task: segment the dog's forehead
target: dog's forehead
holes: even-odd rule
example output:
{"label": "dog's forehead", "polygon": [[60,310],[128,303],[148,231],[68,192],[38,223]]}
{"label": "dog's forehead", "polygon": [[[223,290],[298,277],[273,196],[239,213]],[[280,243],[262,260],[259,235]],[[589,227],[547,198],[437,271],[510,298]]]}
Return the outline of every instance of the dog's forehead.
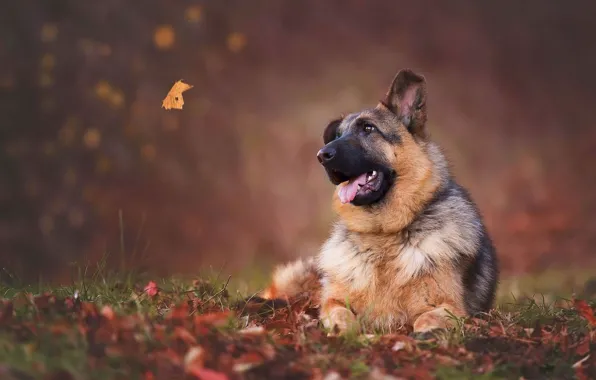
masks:
{"label": "dog's forehead", "polygon": [[358,112],[347,115],[343,118],[340,124],[339,129],[341,131],[345,131],[349,129],[358,118],[361,113],[362,112]]}
{"label": "dog's forehead", "polygon": [[343,132],[348,130],[360,120],[364,120],[372,122],[381,128],[387,124],[394,124],[390,122],[394,121],[394,115],[387,111],[382,109],[376,108],[371,109],[367,109],[359,112],[352,113],[344,117],[338,129]]}

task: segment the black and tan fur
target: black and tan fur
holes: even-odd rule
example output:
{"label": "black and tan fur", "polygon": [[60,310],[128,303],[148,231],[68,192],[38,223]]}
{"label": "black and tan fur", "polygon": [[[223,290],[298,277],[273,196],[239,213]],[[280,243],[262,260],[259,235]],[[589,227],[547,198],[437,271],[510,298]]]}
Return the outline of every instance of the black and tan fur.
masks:
{"label": "black and tan fur", "polygon": [[[356,316],[367,326],[389,329],[411,324],[415,331],[421,332],[449,326],[449,312],[463,317],[488,310],[493,303],[498,275],[498,267],[494,249],[477,209],[465,189],[458,185],[450,174],[446,160],[437,145],[430,141],[426,128],[426,85],[423,77],[409,70],[402,70],[396,76],[385,98],[374,108],[351,114],[330,123],[324,131],[324,146],[317,155],[332,182],[338,186],[333,198],[333,207],[339,218],[317,257],[299,260],[278,268],[274,273],[272,284],[261,296],[270,299],[310,291],[320,300],[322,321],[326,327],[336,327],[343,331],[357,327]],[[341,203],[337,192],[352,178],[373,170],[377,173],[369,190],[359,192],[350,203]]]}

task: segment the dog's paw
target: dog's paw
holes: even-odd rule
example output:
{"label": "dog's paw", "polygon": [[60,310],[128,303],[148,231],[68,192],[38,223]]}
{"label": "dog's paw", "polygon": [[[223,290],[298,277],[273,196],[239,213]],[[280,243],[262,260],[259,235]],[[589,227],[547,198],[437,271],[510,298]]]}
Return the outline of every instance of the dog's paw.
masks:
{"label": "dog's paw", "polygon": [[350,333],[356,333],[360,332],[360,326],[354,314],[348,309],[341,307],[335,307],[326,315],[322,319],[324,327],[330,331],[330,335],[342,335]]}
{"label": "dog's paw", "polygon": [[424,331],[414,331],[409,334],[409,336],[417,340],[419,340],[423,341],[437,339],[439,334],[444,331],[446,331],[445,329],[441,328],[435,328],[435,329]]}
{"label": "dog's paw", "polygon": [[428,311],[422,314],[414,321],[413,328],[414,332],[424,332],[431,331],[437,329],[447,329],[453,327],[454,321],[451,314],[447,311],[445,307],[440,307],[435,309]]}

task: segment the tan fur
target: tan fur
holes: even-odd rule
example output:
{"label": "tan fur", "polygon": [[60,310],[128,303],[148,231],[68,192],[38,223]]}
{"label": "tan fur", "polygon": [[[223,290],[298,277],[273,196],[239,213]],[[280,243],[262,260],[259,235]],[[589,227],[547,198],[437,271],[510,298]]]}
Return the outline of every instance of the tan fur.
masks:
{"label": "tan fur", "polygon": [[270,286],[261,293],[261,297],[268,299],[280,298],[284,298],[305,292],[311,293],[318,299],[318,291],[320,287],[320,273],[315,258],[312,257],[307,259],[301,259],[278,267],[274,270],[273,277],[274,280]]}
{"label": "tan fur", "polygon": [[[337,192],[345,183],[339,184],[332,198],[333,208],[339,217],[339,221],[317,257],[296,262],[279,268],[274,272],[272,285],[263,295],[269,298],[292,295],[309,289],[321,303],[321,319],[327,328],[337,327],[342,331],[358,329],[357,318],[366,327],[390,330],[411,324],[415,331],[422,332],[451,326],[450,315],[465,316],[470,299],[465,300],[464,273],[486,243],[483,226],[473,205],[455,190],[451,198],[446,197],[433,210],[433,216],[426,219],[420,217],[441,189],[448,189],[451,183],[445,158],[437,146],[428,140],[424,124],[426,117],[424,80],[410,72],[397,75],[385,101],[373,110],[364,111],[339,125],[339,132],[343,132],[360,118],[371,120],[380,131],[398,136],[393,140],[372,137],[361,142],[369,154],[376,154],[398,173],[397,183],[389,189],[381,203],[368,207],[355,206],[351,203],[342,204]],[[496,272],[490,272],[477,287],[488,301],[492,300],[490,284],[496,283]],[[412,111],[410,119],[403,119],[403,109]]]}
{"label": "tan fur", "polygon": [[426,151],[426,145],[419,145],[409,133],[403,127],[398,130],[404,144],[397,146],[392,146],[383,143],[383,150],[387,159],[397,171],[401,173],[399,190],[393,189],[386,196],[389,204],[380,212],[372,213],[368,210],[349,204],[342,204],[339,199],[337,190],[333,196],[333,207],[335,211],[351,230],[360,232],[381,233],[399,232],[408,225],[421,210],[431,197],[441,181],[440,173],[433,173],[433,164]]}

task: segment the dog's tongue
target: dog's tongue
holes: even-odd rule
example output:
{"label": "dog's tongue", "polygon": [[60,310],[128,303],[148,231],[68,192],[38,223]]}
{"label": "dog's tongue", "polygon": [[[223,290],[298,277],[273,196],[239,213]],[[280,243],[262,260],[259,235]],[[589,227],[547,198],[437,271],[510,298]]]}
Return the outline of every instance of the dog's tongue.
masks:
{"label": "dog's tongue", "polygon": [[355,197],[359,188],[359,185],[365,185],[367,177],[367,173],[363,173],[363,174],[357,177],[350,180],[338,190],[338,195],[340,199],[343,204],[351,202]]}

